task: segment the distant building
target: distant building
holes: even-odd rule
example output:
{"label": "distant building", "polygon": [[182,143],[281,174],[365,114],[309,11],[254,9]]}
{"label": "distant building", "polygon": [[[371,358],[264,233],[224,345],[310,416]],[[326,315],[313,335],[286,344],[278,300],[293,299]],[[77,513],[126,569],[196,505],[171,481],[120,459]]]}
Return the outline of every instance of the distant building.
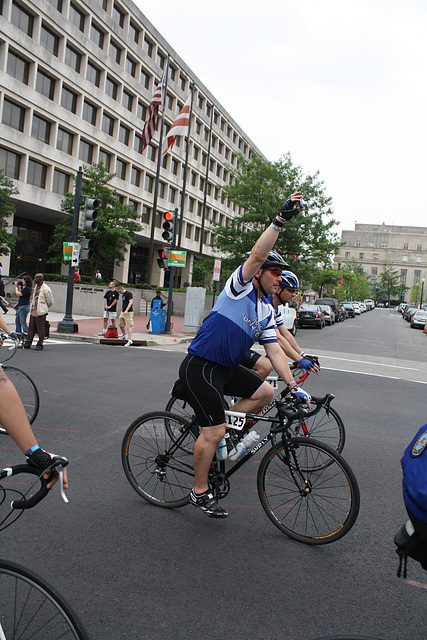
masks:
{"label": "distant building", "polygon": [[[413,285],[427,278],[427,227],[400,226],[380,224],[362,224],[356,223],[354,231],[346,230],[342,232],[341,240],[345,243],[341,248],[339,253],[335,258],[335,265],[338,269],[342,268],[350,261],[357,261],[374,286],[380,274],[385,272],[387,265],[392,264],[399,274],[401,284],[411,289]],[[402,291],[400,299],[409,299],[408,292]]]}
{"label": "distant building", "polygon": [[[136,282],[145,281],[150,241],[159,134],[141,154],[142,130],[154,91],[169,61],[165,122],[168,130],[189,95],[191,84],[195,85],[186,190],[180,248],[187,251],[187,267],[179,269],[181,282],[191,281],[192,258],[198,254],[212,256],[212,233],[208,227],[212,220],[224,225],[240,212],[239,207],[221,198],[219,185],[229,184],[231,179],[228,165],[235,166],[234,152],[238,151],[248,157],[254,144],[162,36],[130,0],[0,0],[0,166],[14,181],[19,191],[14,200],[18,211],[11,223],[19,241],[11,257],[2,257],[5,273],[53,271],[46,258],[54,227],[64,215],[59,209],[64,193],[74,190],[73,178],[79,166],[102,161],[109,171],[118,174],[111,182],[122,202],[134,207],[143,226],[135,247],[130,247],[125,260],[120,266],[107,263],[98,265],[105,279],[114,277],[121,281]],[[186,146],[183,138],[178,138],[173,150],[162,159],[155,226],[153,260],[151,266],[151,285],[162,286],[165,272],[157,264],[158,252],[166,246],[161,237],[162,213],[180,205]],[[211,114],[213,123],[210,162],[208,156]]]}

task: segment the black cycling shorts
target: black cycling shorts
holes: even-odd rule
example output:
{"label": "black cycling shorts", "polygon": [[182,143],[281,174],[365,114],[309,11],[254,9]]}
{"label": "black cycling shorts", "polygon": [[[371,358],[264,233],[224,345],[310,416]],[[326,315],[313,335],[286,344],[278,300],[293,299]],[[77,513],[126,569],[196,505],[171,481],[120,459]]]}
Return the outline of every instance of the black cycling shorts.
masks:
{"label": "black cycling shorts", "polygon": [[223,395],[227,395],[250,398],[264,382],[262,378],[250,370],[240,365],[231,368],[223,366],[191,354],[188,354],[182,363],[179,372],[179,376],[187,391],[190,403],[202,427],[222,425],[225,421]]}
{"label": "black cycling shorts", "polygon": [[243,366],[249,369],[253,369],[256,363],[259,359],[261,356],[261,354],[251,349],[249,349],[245,354],[242,359],[240,363]]}

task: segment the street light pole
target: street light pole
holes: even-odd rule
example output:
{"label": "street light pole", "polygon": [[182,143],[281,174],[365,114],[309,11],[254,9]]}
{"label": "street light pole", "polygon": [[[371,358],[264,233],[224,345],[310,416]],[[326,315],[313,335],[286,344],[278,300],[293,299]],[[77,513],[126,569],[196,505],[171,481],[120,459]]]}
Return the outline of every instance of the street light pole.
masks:
{"label": "street light pole", "polygon": [[422,308],[423,300],[424,284],[425,280],[426,279],[422,278],[421,283],[422,285],[420,299],[420,309]]}
{"label": "street light pole", "polygon": [[[78,333],[78,325],[74,320],[72,315],[74,280],[75,267],[70,264],[68,271],[67,291],[66,300],[66,307],[65,314],[62,321],[58,322],[57,327],[57,332],[72,333]],[[83,171],[80,165],[76,175],[75,188],[75,192],[73,216],[72,231],[72,242],[76,244],[78,237],[78,231],[82,184]]]}

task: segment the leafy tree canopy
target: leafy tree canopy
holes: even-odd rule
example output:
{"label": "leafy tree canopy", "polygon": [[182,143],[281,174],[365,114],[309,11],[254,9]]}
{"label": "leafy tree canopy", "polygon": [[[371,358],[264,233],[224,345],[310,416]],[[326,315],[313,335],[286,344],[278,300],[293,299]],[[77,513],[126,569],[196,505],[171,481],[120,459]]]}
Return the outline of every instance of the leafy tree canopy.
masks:
{"label": "leafy tree canopy", "polygon": [[[83,233],[85,237],[91,240],[91,247],[88,261],[93,279],[99,263],[107,260],[114,261],[118,264],[124,260],[127,244],[136,244],[135,234],[143,228],[136,220],[138,215],[132,206],[120,204],[116,191],[106,186],[116,174],[108,173],[102,162],[83,168],[83,177],[81,207],[84,208],[85,198],[88,197],[100,200],[103,204],[98,211],[97,230]],[[49,262],[56,262],[62,258],[63,242],[71,241],[74,203],[74,194],[68,193],[61,203],[61,210],[69,214],[55,227],[53,244],[49,247],[49,253],[54,255]]]}
{"label": "leafy tree canopy", "polygon": [[9,221],[17,209],[10,199],[10,196],[19,193],[11,179],[4,175],[4,171],[0,169],[0,255],[8,255],[16,243],[16,238],[10,231]]}
{"label": "leafy tree canopy", "polygon": [[276,162],[270,162],[252,150],[251,158],[247,159],[241,154],[237,155],[237,167],[229,167],[232,177],[232,183],[222,188],[223,195],[245,211],[223,226],[219,221],[211,224],[212,231],[216,234],[215,246],[229,256],[223,263],[223,271],[224,277],[243,261],[245,253],[250,250],[259,236],[275,216],[286,199],[296,190],[301,190],[309,207],[291,221],[286,223],[284,229],[279,235],[275,248],[294,265],[294,270],[305,282],[309,282],[316,269],[331,265],[332,258],[341,244],[337,236],[331,229],[337,223],[332,217],[331,198],[326,195],[324,185],[317,171],[314,175],[304,174],[301,167],[294,165],[288,153]]}
{"label": "leafy tree canopy", "polygon": [[390,305],[390,299],[395,296],[399,295],[401,291],[406,291],[408,288],[401,283],[399,274],[395,267],[391,262],[386,267],[385,271],[379,275],[378,284],[379,284],[378,299],[387,300]]}

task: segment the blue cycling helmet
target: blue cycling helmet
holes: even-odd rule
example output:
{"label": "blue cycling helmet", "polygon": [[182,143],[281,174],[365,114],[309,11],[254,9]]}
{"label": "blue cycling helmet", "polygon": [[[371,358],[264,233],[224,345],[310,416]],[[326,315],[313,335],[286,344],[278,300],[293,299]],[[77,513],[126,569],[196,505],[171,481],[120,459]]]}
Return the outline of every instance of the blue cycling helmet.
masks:
{"label": "blue cycling helmet", "polygon": [[279,287],[284,288],[291,288],[298,289],[299,287],[299,282],[297,277],[293,272],[289,271],[282,271],[282,274],[280,282],[278,284]]}

